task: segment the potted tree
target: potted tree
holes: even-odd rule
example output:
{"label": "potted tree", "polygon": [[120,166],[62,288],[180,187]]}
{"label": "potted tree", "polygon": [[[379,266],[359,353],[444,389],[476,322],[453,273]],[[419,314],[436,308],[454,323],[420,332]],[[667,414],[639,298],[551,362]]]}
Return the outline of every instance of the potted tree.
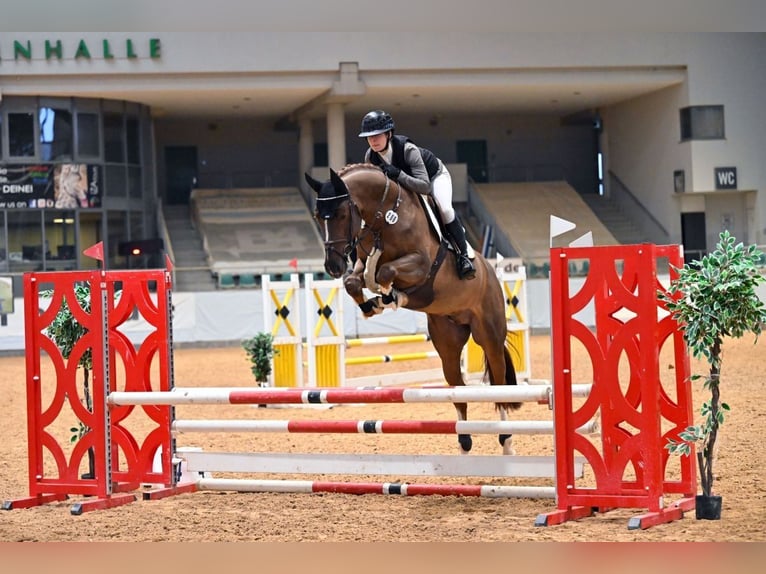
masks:
{"label": "potted tree", "polygon": [[[76,342],[86,333],[86,329],[76,320],[71,311],[68,302],[64,300],[59,311],[45,331],[60,351],[63,358],[68,360]],[[76,368],[83,368],[83,400],[88,411],[92,411],[93,407],[90,389],[90,374],[93,366],[92,359],[92,353],[89,348],[82,355]],[[90,313],[90,287],[85,284],[76,284],[74,288],[74,293],[79,305],[86,313]],[[78,426],[69,428],[72,433],[71,442],[75,443],[90,430],[82,421],[78,421]],[[93,449],[89,447],[88,452],[89,472],[82,475],[82,478],[94,478],[94,454]],[[42,291],[41,296],[45,298],[52,297],[52,291]]]}
{"label": "potted tree", "polygon": [[695,358],[704,358],[709,366],[708,373],[692,375],[692,380],[703,379],[703,386],[711,395],[701,406],[702,423],[688,427],[679,434],[679,440],[669,439],[666,447],[671,454],[690,456],[695,446],[702,494],[696,496],[696,518],[701,519],[720,519],[721,497],[713,494],[715,449],[719,428],[724,421],[724,412],[730,410],[729,405],[720,400],[720,378],[722,367],[722,348],[726,338],[738,338],[749,332],[758,336],[766,323],[766,308],[756,293],[757,285],[766,280],[759,272],[756,265],[763,254],[753,245],[746,247],[737,241],[727,230],[720,234],[715,250],[699,260],[689,262],[677,271],[678,275],[670,284],[668,291],[659,295],[683,331],[684,340]]}
{"label": "potted tree", "polygon": [[252,364],[251,370],[259,386],[264,387],[268,385],[268,378],[272,371],[272,360],[274,355],[278,354],[278,349],[274,349],[274,336],[270,333],[260,332],[253,337],[242,341],[242,345],[246,352],[248,357]]}

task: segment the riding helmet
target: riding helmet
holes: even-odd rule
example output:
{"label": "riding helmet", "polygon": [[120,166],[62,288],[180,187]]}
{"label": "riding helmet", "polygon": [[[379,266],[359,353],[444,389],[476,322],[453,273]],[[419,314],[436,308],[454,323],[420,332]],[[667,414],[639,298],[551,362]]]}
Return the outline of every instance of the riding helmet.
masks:
{"label": "riding helmet", "polygon": [[373,136],[393,130],[395,126],[392,118],[389,114],[382,110],[375,110],[366,114],[362,120],[361,125],[361,132],[359,133],[359,137],[364,137]]}

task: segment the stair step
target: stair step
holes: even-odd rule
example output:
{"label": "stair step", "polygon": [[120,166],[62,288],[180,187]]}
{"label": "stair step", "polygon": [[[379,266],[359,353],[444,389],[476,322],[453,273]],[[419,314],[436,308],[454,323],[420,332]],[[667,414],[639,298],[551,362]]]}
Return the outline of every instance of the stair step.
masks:
{"label": "stair step", "polygon": [[201,267],[209,268],[206,258],[198,256],[188,257],[176,256],[175,257],[174,264],[176,268],[188,268],[192,267],[196,268]]}
{"label": "stair step", "polygon": [[172,206],[163,206],[163,213],[170,242],[172,246],[174,255],[174,264],[176,269],[174,289],[178,291],[208,291],[217,289],[217,282],[208,266],[207,257],[204,251],[202,238],[197,230],[193,227],[189,205],[174,205]]}
{"label": "stair step", "polygon": [[170,239],[173,245],[174,251],[203,251],[203,245],[202,240],[198,237],[191,238],[185,237],[180,237],[170,234]]}
{"label": "stair step", "polygon": [[591,195],[582,195],[583,199],[599,219],[621,244],[635,244],[644,242],[646,240],[640,228],[634,224],[628,215],[608,198]]}

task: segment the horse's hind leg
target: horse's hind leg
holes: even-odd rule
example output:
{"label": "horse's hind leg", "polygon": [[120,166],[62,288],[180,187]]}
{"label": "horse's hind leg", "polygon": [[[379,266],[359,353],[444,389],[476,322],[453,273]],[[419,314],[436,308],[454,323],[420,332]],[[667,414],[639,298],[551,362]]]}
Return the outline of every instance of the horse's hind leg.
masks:
{"label": "horse's hind leg", "polygon": [[[433,345],[440,357],[442,364],[442,370],[447,384],[451,386],[461,386],[465,384],[462,374],[461,365],[461,356],[462,350],[470,335],[470,328],[466,325],[459,325],[448,317],[428,315],[428,327]],[[472,437],[467,434],[459,434],[458,437],[461,453],[469,453],[472,447]],[[457,413],[457,420],[462,421],[467,420],[467,403],[453,403]]]}
{"label": "horse's hind leg", "polygon": [[[503,449],[503,455],[515,455],[515,451],[512,445],[512,434],[499,434],[498,437],[499,442]],[[508,409],[503,404],[498,407],[501,421],[509,420]]]}
{"label": "horse's hind leg", "polygon": [[[484,350],[487,371],[491,385],[516,384],[515,372],[509,350],[506,345],[506,334],[507,328],[504,322],[490,320],[489,315],[485,315],[483,319],[475,325],[472,333],[475,341]],[[520,403],[498,403],[496,406],[502,421],[509,420],[509,411],[514,410],[520,407]],[[514,455],[512,444],[512,434],[502,434],[497,437],[505,455]]]}

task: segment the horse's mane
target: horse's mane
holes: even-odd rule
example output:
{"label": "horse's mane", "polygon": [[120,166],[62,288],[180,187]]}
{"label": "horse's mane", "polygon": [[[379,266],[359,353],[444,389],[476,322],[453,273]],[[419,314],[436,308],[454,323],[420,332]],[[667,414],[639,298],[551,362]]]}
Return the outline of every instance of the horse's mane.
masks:
{"label": "horse's mane", "polygon": [[367,169],[371,169],[375,170],[380,171],[380,168],[371,163],[357,163],[353,164],[349,164],[345,166],[338,171],[338,175],[341,176],[348,174],[350,172],[354,172],[358,170]]}

